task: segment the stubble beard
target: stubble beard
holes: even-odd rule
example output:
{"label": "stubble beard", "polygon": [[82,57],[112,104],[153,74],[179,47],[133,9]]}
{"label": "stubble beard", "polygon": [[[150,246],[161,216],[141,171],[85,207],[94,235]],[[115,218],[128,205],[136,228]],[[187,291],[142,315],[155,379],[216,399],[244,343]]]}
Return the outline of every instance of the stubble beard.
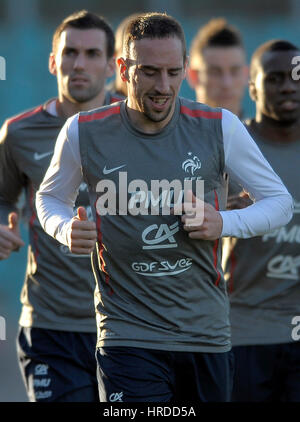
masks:
{"label": "stubble beard", "polygon": [[80,89],[68,86],[68,96],[71,100],[76,102],[79,103],[83,103],[88,102],[92,100],[99,95],[104,86],[103,87],[103,84],[97,86],[93,85],[84,89]]}
{"label": "stubble beard", "polygon": [[173,104],[172,102],[169,107],[164,111],[162,112],[156,112],[151,109],[152,108],[147,105],[146,101],[143,101],[142,104],[141,110],[145,117],[152,122],[156,122],[157,123],[161,122],[165,120],[169,117],[172,110]]}

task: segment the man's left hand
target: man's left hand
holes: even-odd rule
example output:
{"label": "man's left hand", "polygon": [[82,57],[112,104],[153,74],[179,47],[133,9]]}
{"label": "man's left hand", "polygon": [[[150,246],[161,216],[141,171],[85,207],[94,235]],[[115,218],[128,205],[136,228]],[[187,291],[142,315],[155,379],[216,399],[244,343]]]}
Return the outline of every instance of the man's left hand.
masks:
{"label": "man's left hand", "polygon": [[174,207],[173,214],[179,214],[181,210],[184,213],[181,218],[184,225],[183,228],[189,233],[189,237],[193,239],[215,240],[220,238],[221,236],[223,225],[223,221],[220,213],[211,205],[197,198],[192,191],[188,191],[184,203],[180,208]]}

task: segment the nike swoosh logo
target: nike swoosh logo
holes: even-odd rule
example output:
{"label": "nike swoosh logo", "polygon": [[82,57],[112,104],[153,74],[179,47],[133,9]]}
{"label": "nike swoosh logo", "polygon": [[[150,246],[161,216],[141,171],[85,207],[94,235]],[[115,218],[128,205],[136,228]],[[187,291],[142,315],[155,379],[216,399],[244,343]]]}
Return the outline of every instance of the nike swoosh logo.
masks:
{"label": "nike swoosh logo", "polygon": [[53,154],[54,151],[49,151],[51,152],[42,153],[44,154],[35,153],[34,156],[34,160],[38,161],[48,156]]}
{"label": "nike swoosh logo", "polygon": [[106,175],[110,174],[116,171],[125,167],[127,166],[125,165],[120,166],[115,168],[110,169],[106,169],[106,165],[103,170],[103,174]]}

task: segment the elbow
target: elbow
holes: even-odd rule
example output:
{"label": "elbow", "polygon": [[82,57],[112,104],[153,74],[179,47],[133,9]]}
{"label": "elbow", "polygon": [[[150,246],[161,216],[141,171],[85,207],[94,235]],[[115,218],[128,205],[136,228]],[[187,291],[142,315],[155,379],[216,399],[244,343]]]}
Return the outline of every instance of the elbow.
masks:
{"label": "elbow", "polygon": [[281,222],[280,227],[287,225],[291,220],[293,216],[294,208],[294,201],[291,195],[288,192],[281,196],[280,206],[281,204],[281,218],[278,220]]}
{"label": "elbow", "polygon": [[292,218],[293,217],[294,209],[294,201],[291,195],[288,192],[287,197],[287,214],[286,212],[287,218],[286,224],[288,224]]}
{"label": "elbow", "polygon": [[37,191],[35,201],[37,216],[43,229],[45,230],[45,222],[43,216],[44,205],[43,202],[43,195],[39,192],[41,191]]}
{"label": "elbow", "polygon": [[38,201],[36,199],[36,203],[37,217],[40,223],[42,228],[44,229],[42,230],[45,230],[43,218],[42,217],[40,205]]}

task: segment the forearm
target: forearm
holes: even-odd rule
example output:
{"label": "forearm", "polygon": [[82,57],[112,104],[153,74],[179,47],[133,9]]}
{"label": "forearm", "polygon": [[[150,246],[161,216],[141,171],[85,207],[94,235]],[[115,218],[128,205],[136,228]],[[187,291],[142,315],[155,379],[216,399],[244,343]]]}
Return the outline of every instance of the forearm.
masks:
{"label": "forearm", "polygon": [[21,206],[18,202],[22,191],[26,185],[26,179],[19,167],[19,163],[16,158],[15,151],[14,137],[18,138],[19,134],[13,134],[8,131],[7,124],[4,124],[0,131],[0,224],[7,225],[8,217],[11,212],[18,212],[18,205]]}
{"label": "forearm", "polygon": [[258,236],[280,227],[288,223],[292,217],[293,209],[293,201],[285,186],[266,160],[244,126],[236,119],[227,114],[227,117],[231,118],[232,122],[228,120],[227,124],[223,125],[225,160],[226,170],[232,180],[246,190],[255,204],[243,209],[225,211],[221,211],[221,215],[223,219],[223,225],[222,236],[230,236],[244,238]]}
{"label": "forearm", "polygon": [[76,130],[77,119],[69,120],[61,131],[57,141],[53,157],[39,190],[36,195],[36,205],[38,216],[42,226],[47,233],[63,244],[68,245],[68,233],[70,222],[74,215],[73,211],[79,187],[82,180],[80,156],[79,151],[78,136]]}
{"label": "forearm", "polygon": [[38,213],[38,217],[43,228],[48,234],[64,245],[68,245],[68,241],[67,234],[70,221],[73,217],[73,206],[69,204],[63,202],[45,191],[39,190],[36,196],[36,205]]}
{"label": "forearm", "polygon": [[223,221],[222,237],[231,236],[241,238],[247,238],[262,235],[286,224],[290,221],[292,214],[292,197],[288,194],[284,194],[274,197],[265,198],[246,208],[237,210],[225,211],[220,211]]}

